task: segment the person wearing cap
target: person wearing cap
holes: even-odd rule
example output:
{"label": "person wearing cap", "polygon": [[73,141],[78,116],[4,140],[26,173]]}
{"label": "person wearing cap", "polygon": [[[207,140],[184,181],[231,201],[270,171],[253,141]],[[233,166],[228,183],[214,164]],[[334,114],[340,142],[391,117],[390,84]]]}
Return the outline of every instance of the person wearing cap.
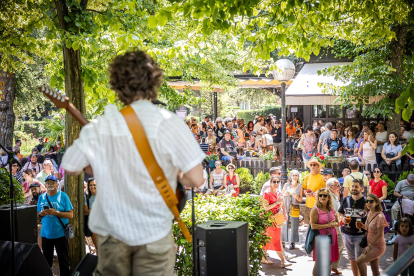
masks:
{"label": "person wearing cap", "polygon": [[30,201],[32,197],[32,194],[30,190],[30,186],[33,184],[39,184],[40,190],[42,193],[47,191],[45,190],[47,190],[43,184],[34,178],[33,173],[31,169],[26,169],[25,171],[24,169],[22,173],[25,180],[25,181],[22,186],[22,189],[24,194],[25,202],[24,204],[29,204]]}
{"label": "person wearing cap", "polygon": [[[41,172],[37,174],[36,179],[37,180],[43,184],[45,185],[46,178],[50,175],[58,176],[56,175],[58,174],[54,172],[53,168],[53,164],[50,159],[49,161],[48,159],[44,161],[43,165],[43,169]],[[59,185],[58,188],[60,191]]]}
{"label": "person wearing cap", "polygon": [[39,196],[41,193],[40,184],[37,182],[32,182],[34,183],[30,184],[29,188],[31,195],[30,200],[28,204],[31,205],[37,205],[38,200]]}
{"label": "person wearing cap", "polygon": [[[340,205],[340,184],[338,180],[334,177],[333,178],[333,173],[332,169],[325,169],[323,177],[326,179],[326,187],[328,190],[331,196],[333,204],[333,207],[336,214],[338,217],[337,213]],[[337,261],[332,263],[331,271],[336,274],[342,274],[342,272],[338,271],[338,269],[342,255],[343,250],[344,248],[344,244],[342,236],[340,229],[340,227],[336,227],[337,233],[338,247],[339,253],[339,257]]]}
{"label": "person wearing cap", "polygon": [[324,151],[325,153],[329,153],[329,155],[333,156],[334,152],[337,151],[342,151],[343,146],[342,139],[341,140],[338,136],[338,130],[336,129],[332,129],[330,136],[324,143]]}
{"label": "person wearing cap", "polygon": [[306,165],[310,170],[310,172],[305,178],[302,185],[302,194],[305,194],[306,198],[306,208],[304,216],[305,224],[310,224],[310,214],[312,209],[315,205],[316,200],[315,198],[315,194],[319,189],[324,188],[326,185],[322,175],[318,171],[324,166],[315,158],[313,158],[307,162]]}
{"label": "person wearing cap", "polygon": [[13,160],[12,163],[12,174],[15,180],[16,179],[21,185],[22,183],[23,176],[21,171],[20,170],[20,166],[17,162]]}
{"label": "person wearing cap", "polygon": [[230,155],[230,152],[236,152],[234,151],[235,147],[235,143],[231,139],[231,131],[228,129],[226,129],[224,135],[224,139],[221,140],[219,144],[220,150],[220,159],[224,161],[232,161],[236,158],[234,156]]}
{"label": "person wearing cap", "polygon": [[71,275],[70,271],[69,254],[69,243],[65,236],[65,231],[58,218],[61,220],[64,225],[69,224],[69,218],[73,218],[73,207],[67,194],[61,191],[58,191],[58,181],[55,175],[48,175],[45,179],[45,185],[47,189],[47,193],[40,194],[37,205],[38,216],[42,221],[41,231],[43,255],[51,268],[53,264],[53,259],[54,251],[55,249],[58,257],[60,273],[61,276],[67,276]]}
{"label": "person wearing cap", "polygon": [[325,183],[331,178],[333,178],[333,170],[330,168],[324,168],[323,171],[322,176],[323,174],[323,180],[324,178]]}

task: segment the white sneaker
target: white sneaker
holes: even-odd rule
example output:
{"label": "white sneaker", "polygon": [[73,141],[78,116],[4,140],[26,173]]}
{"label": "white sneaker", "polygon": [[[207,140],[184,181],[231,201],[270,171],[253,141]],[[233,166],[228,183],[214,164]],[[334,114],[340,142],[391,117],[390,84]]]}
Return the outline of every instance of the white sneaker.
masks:
{"label": "white sneaker", "polygon": [[293,258],[297,257],[297,255],[293,254],[292,254],[285,252],[284,254],[284,258],[287,260],[293,259]]}

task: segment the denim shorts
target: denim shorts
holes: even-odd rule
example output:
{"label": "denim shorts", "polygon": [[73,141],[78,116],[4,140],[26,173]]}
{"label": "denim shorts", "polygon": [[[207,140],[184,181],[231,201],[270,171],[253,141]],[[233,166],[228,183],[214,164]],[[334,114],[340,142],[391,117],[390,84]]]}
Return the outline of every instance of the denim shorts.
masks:
{"label": "denim shorts", "polygon": [[344,233],[342,233],[342,234],[344,241],[345,247],[347,251],[349,261],[350,260],[356,260],[361,254],[363,250],[359,245],[363,237],[363,235],[348,235]]}

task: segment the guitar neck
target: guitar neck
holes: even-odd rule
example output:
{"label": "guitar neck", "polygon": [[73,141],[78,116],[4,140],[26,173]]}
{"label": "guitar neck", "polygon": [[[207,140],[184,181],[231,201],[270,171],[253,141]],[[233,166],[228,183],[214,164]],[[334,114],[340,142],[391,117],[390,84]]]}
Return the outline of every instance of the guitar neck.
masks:
{"label": "guitar neck", "polygon": [[73,104],[69,102],[67,108],[65,108],[75,119],[75,120],[79,122],[81,126],[84,126],[89,123],[88,121],[83,115]]}

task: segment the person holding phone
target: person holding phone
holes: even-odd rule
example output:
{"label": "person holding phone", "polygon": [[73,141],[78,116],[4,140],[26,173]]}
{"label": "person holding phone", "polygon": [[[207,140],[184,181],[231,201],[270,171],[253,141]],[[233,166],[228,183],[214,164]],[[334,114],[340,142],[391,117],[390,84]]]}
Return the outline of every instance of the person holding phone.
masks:
{"label": "person holding phone", "polygon": [[41,231],[43,255],[51,268],[53,264],[53,255],[55,248],[58,257],[60,272],[60,276],[67,276],[71,275],[70,271],[69,254],[69,243],[65,236],[65,231],[58,218],[60,218],[63,224],[65,225],[69,223],[69,218],[73,218],[73,207],[67,194],[58,190],[58,179],[53,175],[48,175],[45,180],[45,184],[47,189],[47,193],[41,194],[38,199],[37,208],[38,216],[42,223]]}

